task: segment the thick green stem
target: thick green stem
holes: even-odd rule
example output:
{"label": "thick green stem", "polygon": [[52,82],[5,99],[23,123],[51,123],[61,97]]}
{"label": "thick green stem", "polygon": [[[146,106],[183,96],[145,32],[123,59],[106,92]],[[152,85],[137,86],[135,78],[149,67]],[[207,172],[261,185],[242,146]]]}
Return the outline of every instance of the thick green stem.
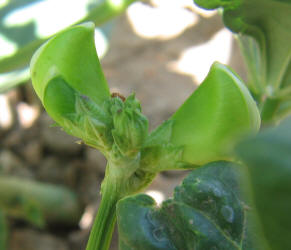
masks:
{"label": "thick green stem", "polygon": [[137,181],[139,185],[135,186],[133,185],[137,183],[132,179],[133,174],[139,166],[140,153],[133,157],[121,156],[118,151],[112,151],[110,155],[107,155],[108,163],[107,162],[105,177],[101,186],[101,193],[102,197],[93,226],[91,230],[90,236],[87,245],[86,250],[105,250],[109,249],[110,244],[114,227],[116,220],[116,205],[119,199],[136,191],[141,186],[140,181]]}
{"label": "thick green stem", "polygon": [[104,185],[102,188],[102,198],[90,235],[86,250],[105,250],[109,249],[110,244],[114,227],[116,220],[116,204],[118,200],[118,196],[117,187],[116,183],[111,183],[105,180]]}

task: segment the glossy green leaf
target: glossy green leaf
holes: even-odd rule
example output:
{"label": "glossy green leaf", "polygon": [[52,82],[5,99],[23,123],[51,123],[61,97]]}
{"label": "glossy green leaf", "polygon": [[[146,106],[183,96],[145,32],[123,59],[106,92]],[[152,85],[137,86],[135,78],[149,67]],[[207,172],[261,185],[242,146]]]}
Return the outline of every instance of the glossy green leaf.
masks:
{"label": "glossy green leaf", "polygon": [[112,119],[109,108],[110,104],[110,95],[109,88],[103,74],[102,69],[96,51],[94,40],[94,23],[86,23],[81,25],[69,28],[63,31],[44,44],[34,55],[31,62],[31,74],[33,86],[36,92],[50,116],[68,133],[82,139],[88,144],[104,151],[106,148],[111,147],[113,139],[110,130],[112,127]]}
{"label": "glossy green leaf", "polygon": [[253,199],[253,203],[257,210],[257,216],[267,240],[273,250],[290,249],[291,221],[290,213],[291,209],[291,122],[290,118],[275,128],[267,129],[261,132],[255,137],[247,139],[238,146],[237,150],[238,154],[244,162],[248,168],[249,176],[250,189]]}
{"label": "glossy green leaf", "polygon": [[204,164],[211,161],[228,159],[229,155],[228,152],[229,148],[235,139],[247,132],[256,132],[260,126],[260,116],[256,105],[249,92],[237,75],[232,72],[228,67],[218,63],[214,63],[211,68],[209,73],[204,81],[175,113],[170,120],[173,120],[172,134],[170,142],[176,146],[183,146],[184,150],[182,160],[188,163],[199,165]]}
{"label": "glossy green leaf", "polygon": [[265,249],[254,245],[253,240],[256,236],[256,232],[247,219],[249,212],[246,205],[242,200],[241,193],[239,189],[239,179],[241,174],[239,170],[240,166],[226,162],[216,162],[207,165],[191,172],[189,176],[184,179],[183,183],[175,188],[174,197],[166,201],[158,208],[153,199],[147,195],[141,194],[125,198],[119,201],[117,205],[117,215],[119,234],[120,250],[154,250],[163,249],[167,250],[194,249],[198,250],[213,249],[223,249],[227,250],[240,249],[252,250]]}
{"label": "glossy green leaf", "polygon": [[291,72],[291,66],[290,62],[291,58],[291,17],[291,2],[288,0],[207,0],[194,0],[199,6],[210,9],[221,7],[224,9],[223,16],[225,25],[235,32],[249,35],[255,38],[259,44],[263,70],[266,82],[262,82],[261,85],[266,85],[272,87],[268,91],[274,92],[280,85],[291,84],[285,81],[287,75],[290,76]]}
{"label": "glossy green leaf", "polygon": [[109,97],[109,89],[102,71],[101,66],[96,51],[94,40],[94,23],[88,23],[69,28],[63,31],[43,45],[34,55],[31,62],[31,74],[33,85],[38,95],[44,104],[46,91],[50,80],[58,76],[63,78],[72,89],[77,92],[88,97],[98,104],[101,103]]}

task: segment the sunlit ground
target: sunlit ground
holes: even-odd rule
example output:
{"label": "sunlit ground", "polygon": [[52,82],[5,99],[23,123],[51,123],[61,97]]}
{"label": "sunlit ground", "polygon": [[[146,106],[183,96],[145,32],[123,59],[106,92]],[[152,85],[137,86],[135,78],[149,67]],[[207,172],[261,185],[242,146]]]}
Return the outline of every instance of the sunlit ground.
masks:
{"label": "sunlit ground", "polygon": [[[145,39],[162,39],[164,40],[171,39],[180,35],[188,28],[196,25],[200,16],[207,18],[213,16],[217,11],[204,11],[193,6],[193,0],[181,0],[183,1],[173,0],[169,1],[163,0],[153,0],[154,7],[138,2],[131,5],[127,12],[128,19],[129,19],[135,33]],[[227,29],[223,28],[209,41],[200,45],[187,48],[181,53],[179,60],[173,62],[168,65],[169,70],[188,75],[198,82],[196,83],[201,83],[207,74],[211,65],[214,61],[218,61],[227,65],[230,55],[232,34]]]}

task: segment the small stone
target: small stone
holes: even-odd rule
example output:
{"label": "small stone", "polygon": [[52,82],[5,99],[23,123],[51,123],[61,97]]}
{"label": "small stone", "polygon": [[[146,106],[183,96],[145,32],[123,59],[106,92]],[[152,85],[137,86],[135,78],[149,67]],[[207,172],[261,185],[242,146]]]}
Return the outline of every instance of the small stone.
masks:
{"label": "small stone", "polygon": [[19,157],[12,152],[8,150],[3,150],[0,154],[0,173],[3,174],[18,176],[19,177],[32,178],[33,176],[32,172],[31,172]]}
{"label": "small stone", "polygon": [[101,180],[99,176],[98,171],[95,170],[86,165],[85,164],[81,170],[81,174],[80,174],[78,183],[77,188],[78,195],[80,198],[82,205],[86,205],[90,204],[98,199],[100,195],[100,190]]}
{"label": "small stone", "polygon": [[33,165],[37,165],[41,161],[42,157],[42,153],[43,149],[41,141],[35,140],[28,143],[28,144],[24,146],[21,152],[23,156],[27,162]]}
{"label": "small stone", "polygon": [[64,184],[69,187],[74,188],[76,188],[78,184],[79,174],[80,176],[82,166],[84,165],[81,161],[77,160],[74,160],[63,166],[63,168]]}
{"label": "small stone", "polygon": [[43,120],[41,121],[42,127],[42,135],[43,141],[46,147],[53,152],[59,153],[60,154],[64,153],[65,154],[75,155],[79,153],[82,149],[82,145],[75,143],[78,139],[75,137],[71,136],[66,133],[59,127],[53,127],[51,126],[55,123],[54,122],[51,118],[46,115],[42,115],[41,119]]}
{"label": "small stone", "polygon": [[14,121],[13,120],[14,117],[13,116],[10,102],[8,96],[3,94],[0,94],[0,115],[1,113],[0,120],[0,133],[4,131],[6,131],[12,127]]}
{"label": "small stone", "polygon": [[76,231],[72,232],[69,236],[68,238],[69,242],[70,249],[72,250],[76,250],[85,249],[87,244],[88,239],[89,237],[90,229],[85,229],[87,230]]}
{"label": "small stone", "polygon": [[19,129],[18,130],[14,130],[9,133],[2,141],[4,147],[9,148],[16,146],[21,144],[23,134],[23,130]]}
{"label": "small stone", "polygon": [[38,106],[36,106],[30,105],[24,102],[20,102],[19,104],[18,102],[16,109],[17,109],[19,124],[20,122],[21,127],[26,128],[30,128],[34,124],[37,119],[39,115],[39,110]]}
{"label": "small stone", "polygon": [[59,238],[52,235],[37,231],[29,229],[19,229],[12,231],[10,235],[10,248],[8,249],[15,250],[69,250],[68,246],[65,242],[65,241]]}
{"label": "small stone", "polygon": [[63,172],[64,170],[63,169],[64,163],[59,160],[57,159],[59,158],[52,156],[48,156],[50,157],[46,157],[39,166],[38,170],[37,175],[38,180],[44,181],[57,184],[62,184],[64,180]]}
{"label": "small stone", "polygon": [[102,174],[106,173],[105,172],[107,161],[103,154],[97,150],[93,148],[89,147],[87,147],[85,152],[85,156],[86,162],[88,166],[89,167],[94,169],[95,168]]}

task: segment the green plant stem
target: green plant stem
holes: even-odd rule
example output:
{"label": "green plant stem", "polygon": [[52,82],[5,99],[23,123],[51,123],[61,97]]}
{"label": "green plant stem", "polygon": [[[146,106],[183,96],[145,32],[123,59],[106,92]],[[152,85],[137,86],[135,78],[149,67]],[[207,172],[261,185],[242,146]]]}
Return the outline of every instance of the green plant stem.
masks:
{"label": "green plant stem", "polygon": [[109,248],[116,220],[116,204],[119,198],[117,188],[116,182],[110,182],[105,179],[102,188],[102,197],[100,205],[92,228],[86,250],[106,250]]}
{"label": "green plant stem", "polygon": [[118,1],[120,2],[114,1],[116,2],[115,4],[113,0],[106,0],[90,11],[86,17],[77,22],[77,23],[81,23],[89,21],[93,21],[97,27],[104,23],[121,14],[126,10],[128,6],[134,2],[139,1],[137,0],[124,0]]}

